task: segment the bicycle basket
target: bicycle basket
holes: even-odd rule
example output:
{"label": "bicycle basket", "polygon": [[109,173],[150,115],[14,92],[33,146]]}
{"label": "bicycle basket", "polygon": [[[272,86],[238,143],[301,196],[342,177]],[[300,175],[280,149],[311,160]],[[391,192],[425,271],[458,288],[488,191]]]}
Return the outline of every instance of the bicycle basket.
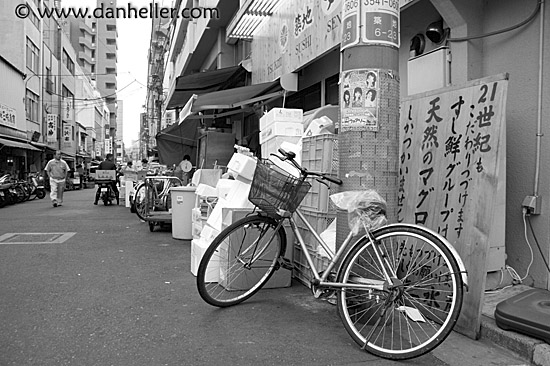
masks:
{"label": "bicycle basket", "polygon": [[252,203],[259,208],[269,214],[277,214],[278,209],[294,212],[298,207],[311,187],[310,183],[290,175],[286,172],[269,161],[258,161],[254,174],[248,199]]}

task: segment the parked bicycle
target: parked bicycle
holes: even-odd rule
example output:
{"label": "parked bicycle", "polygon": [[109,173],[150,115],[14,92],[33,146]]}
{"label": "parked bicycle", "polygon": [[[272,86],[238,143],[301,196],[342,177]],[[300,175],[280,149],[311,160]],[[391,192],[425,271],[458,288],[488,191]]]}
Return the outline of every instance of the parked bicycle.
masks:
{"label": "parked bicycle", "polygon": [[[365,196],[358,192],[340,201],[341,207],[354,214],[349,216],[350,232],[335,254],[297,208],[310,187],[308,177],[341,185],[341,180],[327,174],[308,171],[295,162],[295,153],[278,150],[283,156],[274,155],[298,168],[299,178],[294,177],[266,162],[258,162],[248,199],[260,210],[226,227],[214,240],[201,259],[197,274],[197,286],[201,297],[212,306],[227,307],[241,303],[259,291],[279,268],[292,269],[292,264],[283,257],[287,244],[283,223],[288,220],[313,273],[311,288],[316,298],[336,296],[338,312],[346,330],[356,343],[367,351],[380,357],[397,360],[414,358],[433,350],[450,334],[459,316],[463,299],[463,288],[467,286],[467,274],[463,263],[453,246],[440,235],[422,226],[407,224],[385,224],[385,203],[375,191],[368,191]],[[309,249],[298,230],[294,216],[300,217],[330,258],[328,266],[323,272],[317,269]],[[361,238],[353,241],[361,233]]]}

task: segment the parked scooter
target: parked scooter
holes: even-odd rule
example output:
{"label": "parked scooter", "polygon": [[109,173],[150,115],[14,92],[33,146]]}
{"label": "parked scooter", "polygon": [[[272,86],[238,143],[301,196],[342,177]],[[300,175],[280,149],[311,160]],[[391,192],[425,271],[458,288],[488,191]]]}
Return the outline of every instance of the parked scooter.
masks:
{"label": "parked scooter", "polygon": [[43,199],[46,195],[44,183],[44,178],[41,174],[37,173],[31,173],[29,176],[30,180],[32,184],[30,193],[32,198],[36,198]]}

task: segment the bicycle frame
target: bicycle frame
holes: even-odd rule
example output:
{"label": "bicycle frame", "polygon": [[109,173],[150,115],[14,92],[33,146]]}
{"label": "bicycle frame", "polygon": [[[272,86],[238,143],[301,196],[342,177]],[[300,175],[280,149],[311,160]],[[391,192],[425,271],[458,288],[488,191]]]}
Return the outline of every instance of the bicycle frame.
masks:
{"label": "bicycle frame", "polygon": [[[297,239],[309,265],[314,277],[313,283],[318,286],[324,287],[341,288],[370,289],[383,290],[384,281],[375,281],[367,284],[365,279],[360,280],[365,284],[344,284],[327,280],[330,273],[334,268],[338,260],[344,256],[351,248],[349,245],[353,237],[353,233],[350,231],[346,238],[336,253],[332,251],[300,211],[298,208],[294,214],[298,216],[304,223],[313,236],[319,243],[329,256],[330,261],[328,266],[321,277],[312,259],[308,249],[297,227],[293,214],[288,217],[291,227]],[[463,261],[454,247],[444,238],[439,234],[425,227],[420,227],[424,231],[429,234],[438,238],[447,246],[458,263],[463,283],[468,291],[468,280],[467,271]],[[385,278],[389,285],[393,284],[393,278],[397,277],[395,273],[388,273],[386,269],[392,266],[385,265],[377,245],[373,244],[373,249],[384,273]],[[371,234],[367,229],[365,237],[374,244]],[[406,224],[400,223],[401,226],[419,227],[419,225]],[[280,226],[284,220],[281,219]]]}
{"label": "bicycle frame", "polygon": [[[314,277],[314,283],[318,286],[322,287],[341,288],[370,289],[383,290],[384,285],[384,281],[370,281],[367,284],[365,279],[363,279],[363,284],[347,284],[331,281],[327,281],[331,271],[335,266],[337,262],[348,250],[349,245],[353,237],[353,233],[350,231],[346,238],[336,253],[333,253],[332,251],[300,211],[298,208],[295,213],[304,223],[325,251],[328,253],[330,261],[328,266],[324,273],[320,276],[307,247],[297,227],[293,215],[288,218],[292,229],[297,239],[309,265]],[[382,265],[381,257],[375,244],[373,247],[379,261]],[[391,278],[386,271],[386,266],[382,266],[387,280],[391,283]],[[366,235],[372,241],[369,234]]]}

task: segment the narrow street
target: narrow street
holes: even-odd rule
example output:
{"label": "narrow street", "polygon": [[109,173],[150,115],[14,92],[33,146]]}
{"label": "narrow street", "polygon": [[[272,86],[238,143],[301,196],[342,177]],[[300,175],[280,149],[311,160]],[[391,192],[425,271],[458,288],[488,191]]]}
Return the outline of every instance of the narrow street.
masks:
{"label": "narrow street", "polygon": [[383,360],[364,352],[353,342],[344,329],[333,305],[313,299],[306,287],[295,281],[290,288],[262,291],[250,300],[233,308],[217,309],[205,304],[196,292],[195,279],[190,272],[190,242],[173,239],[170,228],[153,232],[123,205],[115,206],[92,205],[95,189],[66,192],[63,207],[52,208],[48,197],[0,209],[0,366],[55,365],[358,365],[520,365],[524,363],[505,350],[484,342],[471,340],[455,333],[435,351],[418,359],[400,363]]}

